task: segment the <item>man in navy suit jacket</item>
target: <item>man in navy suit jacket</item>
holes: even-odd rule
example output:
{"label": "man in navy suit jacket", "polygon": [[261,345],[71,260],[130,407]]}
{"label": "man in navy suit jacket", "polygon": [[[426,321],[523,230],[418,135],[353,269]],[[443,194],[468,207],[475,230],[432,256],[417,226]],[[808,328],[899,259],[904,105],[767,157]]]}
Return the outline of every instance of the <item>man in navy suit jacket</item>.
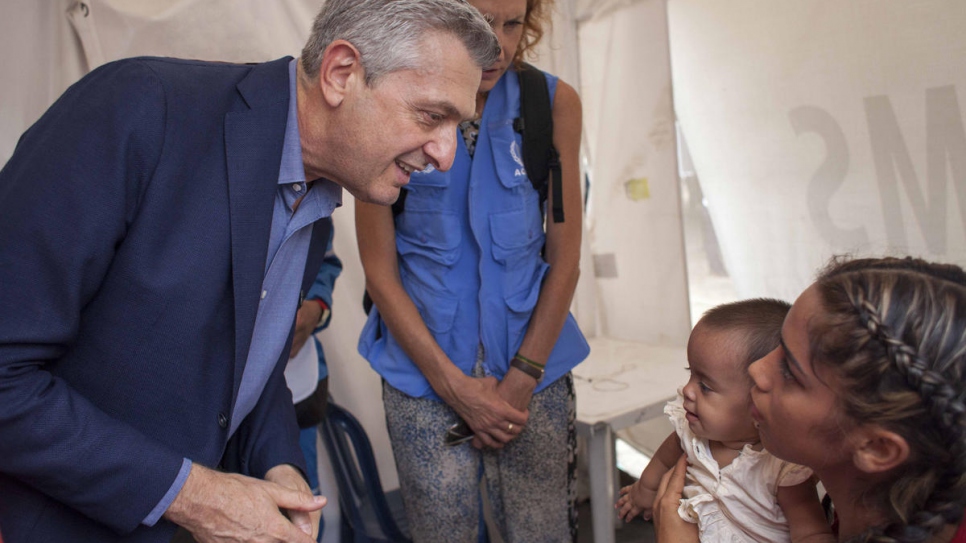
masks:
{"label": "man in navy suit jacket", "polygon": [[324,499],[313,498],[304,477],[291,396],[283,379],[296,312],[320,265],[329,233],[314,225],[340,204],[342,187],[361,200],[391,204],[412,171],[431,166],[445,171],[453,161],[457,123],[473,115],[482,70],[497,59],[498,45],[485,20],[462,0],[327,0],[302,55],[253,66],[153,58],[126,59],[100,67],[70,88],[24,135],[0,175],[0,528],[7,543],[169,542],[179,525],[200,541],[285,541],[312,543]]}

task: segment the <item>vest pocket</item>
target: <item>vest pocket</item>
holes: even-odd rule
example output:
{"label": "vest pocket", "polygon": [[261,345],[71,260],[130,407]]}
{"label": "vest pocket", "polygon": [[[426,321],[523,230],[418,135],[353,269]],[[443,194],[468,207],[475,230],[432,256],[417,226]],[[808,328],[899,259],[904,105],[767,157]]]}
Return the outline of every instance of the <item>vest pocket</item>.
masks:
{"label": "vest pocket", "polygon": [[456,316],[458,312],[459,302],[458,298],[446,295],[437,289],[430,288],[411,277],[403,277],[404,287],[415,305],[423,321],[432,334],[438,345],[449,355],[455,352],[461,342],[465,342],[465,338],[453,333]]}
{"label": "vest pocket", "polygon": [[507,356],[512,356],[517,351],[529,324],[531,316],[539,297],[543,279],[550,266],[541,261],[535,275],[530,282],[529,288],[521,290],[514,294],[504,297],[507,308]]}
{"label": "vest pocket", "polygon": [[490,231],[492,239],[492,255],[495,261],[504,266],[503,283],[503,292],[510,296],[525,290],[532,285],[536,267],[544,263],[539,254],[546,238],[535,207],[529,210],[524,209],[490,214]]}
{"label": "vest pocket", "polygon": [[461,235],[459,218],[455,213],[435,210],[407,209],[396,218],[396,241],[397,249],[403,258],[415,255],[447,267],[455,264],[459,256]]}

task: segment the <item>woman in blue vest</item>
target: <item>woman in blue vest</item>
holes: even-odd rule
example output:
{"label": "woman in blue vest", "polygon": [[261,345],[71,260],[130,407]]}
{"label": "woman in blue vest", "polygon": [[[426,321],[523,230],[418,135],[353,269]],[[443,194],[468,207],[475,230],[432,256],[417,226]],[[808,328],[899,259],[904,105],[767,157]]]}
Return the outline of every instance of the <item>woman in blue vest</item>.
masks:
{"label": "woman in blue vest", "polygon": [[[369,293],[374,303],[358,348],[384,380],[383,396],[388,427],[413,540],[473,542],[484,537],[480,483],[482,477],[495,526],[506,542],[572,541],[576,537],[574,399],[571,369],[586,357],[590,349],[568,310],[577,284],[581,229],[581,198],[578,157],[581,129],[581,104],[574,88],[546,73],[552,106],[553,142],[561,157],[564,222],[544,219],[543,202],[523,166],[521,135],[514,130],[514,119],[520,117],[520,86],[516,68],[542,35],[549,18],[550,0],[469,0],[489,18],[503,49],[498,62],[482,74],[475,119],[463,123],[453,142],[456,146],[454,164],[433,164],[426,154],[397,160],[402,176],[410,175],[403,211],[356,202],[356,228]],[[424,118],[429,131],[446,114],[414,106],[414,113]],[[472,444],[459,444],[461,427]]]}

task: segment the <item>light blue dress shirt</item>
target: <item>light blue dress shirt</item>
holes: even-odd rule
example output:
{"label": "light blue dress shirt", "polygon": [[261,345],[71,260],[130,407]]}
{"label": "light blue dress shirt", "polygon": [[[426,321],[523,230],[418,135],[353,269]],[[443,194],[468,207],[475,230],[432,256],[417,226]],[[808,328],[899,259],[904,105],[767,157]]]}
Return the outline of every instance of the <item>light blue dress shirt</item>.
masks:
{"label": "light blue dress shirt", "polygon": [[[252,340],[236,401],[232,412],[229,435],[233,435],[241,422],[253,409],[280,356],[295,320],[308,250],[314,222],[330,215],[341,203],[342,187],[324,178],[307,185],[305,177],[297,115],[296,68],[298,59],[293,59],[289,66],[289,83],[290,99],[268,249],[260,302],[257,311]],[[167,509],[183,486],[190,472],[191,460],[185,458],[178,476],[163,498],[142,523],[152,527]],[[300,198],[297,209],[293,209]]]}

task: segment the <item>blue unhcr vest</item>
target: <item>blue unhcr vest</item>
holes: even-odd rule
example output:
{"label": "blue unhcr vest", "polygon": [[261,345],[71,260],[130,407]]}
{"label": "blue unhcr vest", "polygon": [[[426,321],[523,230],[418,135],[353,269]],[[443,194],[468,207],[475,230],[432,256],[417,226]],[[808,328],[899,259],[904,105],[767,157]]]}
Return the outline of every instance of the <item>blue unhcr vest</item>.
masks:
{"label": "blue unhcr vest", "polygon": [[[508,70],[488,95],[473,160],[459,134],[454,165],[447,173],[431,170],[412,173],[404,211],[395,217],[397,254],[402,283],[440,347],[465,374],[470,375],[477,356],[478,344],[484,347],[484,373],[502,379],[521,343],[549,267],[540,255],[545,239],[538,195],[525,172],[521,150],[521,136],[513,128],[514,119],[520,116],[520,91],[517,73]],[[398,344],[380,317],[378,308],[373,307],[359,339],[359,352],[388,383],[410,396],[439,399],[419,370]],[[537,393],[585,359],[590,350],[572,315],[568,316],[546,366],[545,376],[536,389]],[[552,101],[558,79],[546,73]]]}

